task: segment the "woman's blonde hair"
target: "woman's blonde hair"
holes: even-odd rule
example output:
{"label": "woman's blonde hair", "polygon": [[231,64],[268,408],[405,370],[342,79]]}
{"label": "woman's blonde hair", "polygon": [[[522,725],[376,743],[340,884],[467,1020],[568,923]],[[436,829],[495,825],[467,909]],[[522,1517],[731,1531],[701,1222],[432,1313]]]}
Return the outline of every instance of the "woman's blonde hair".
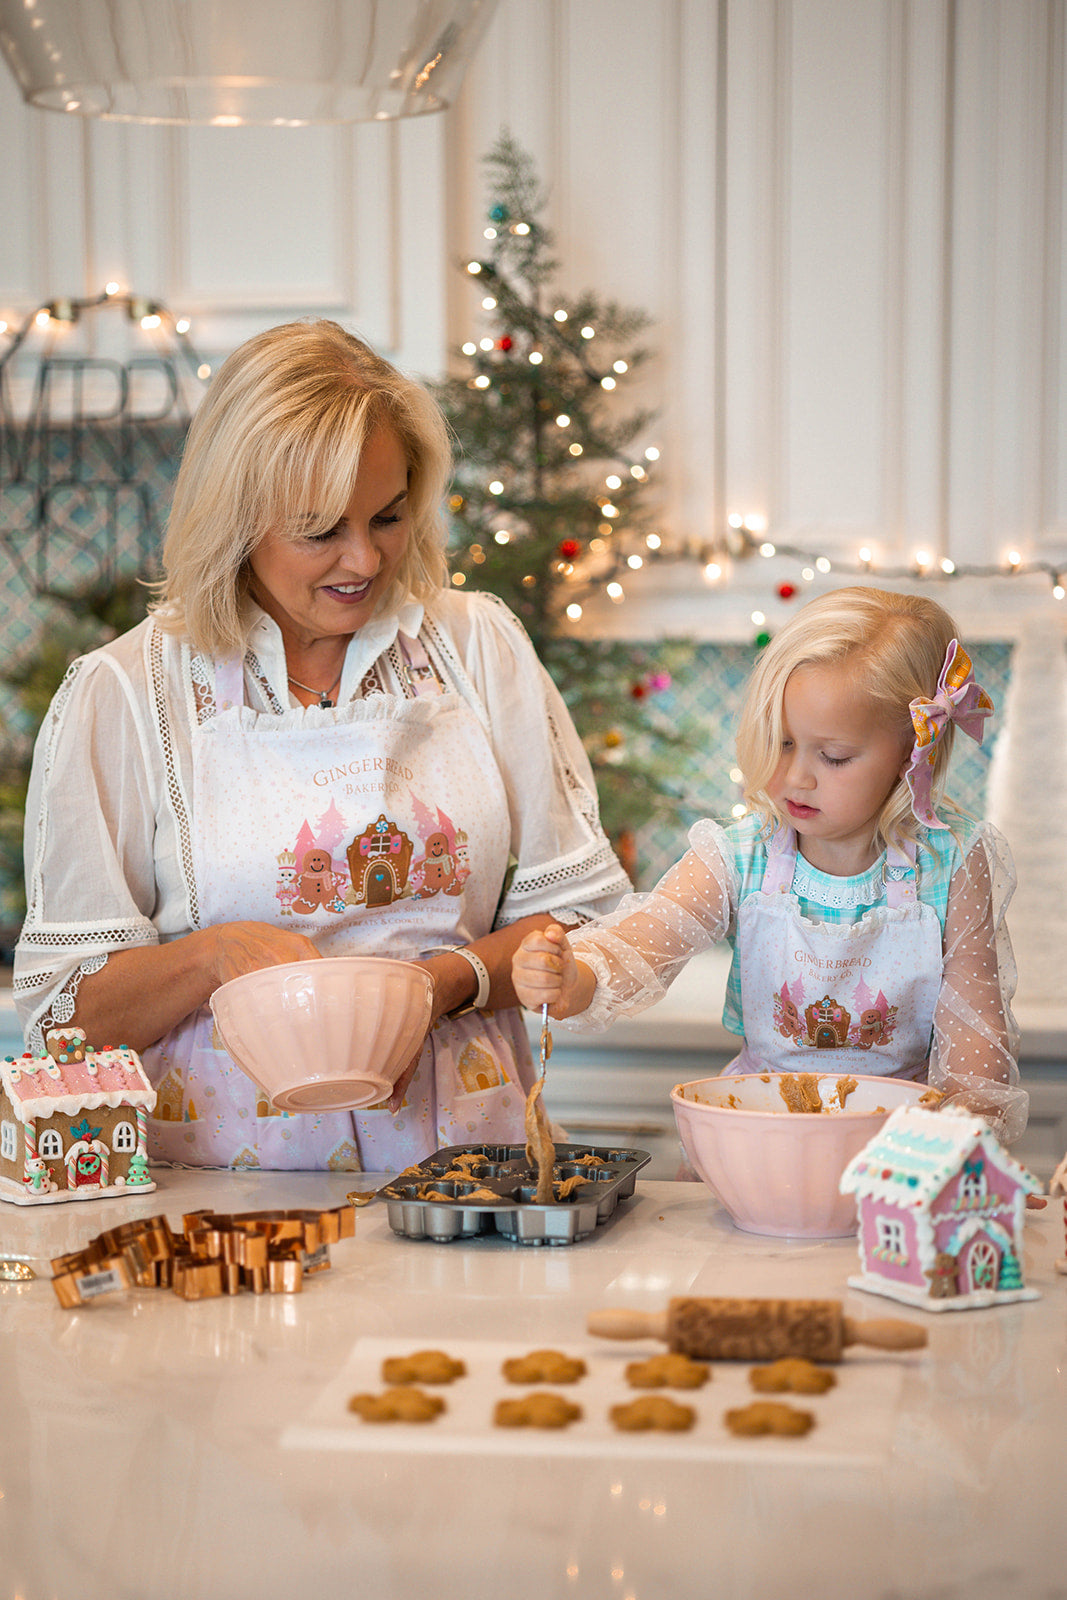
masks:
{"label": "woman's blonde hair", "polygon": [[[838,666],[857,690],[869,698],[875,719],[901,736],[902,762],[914,737],[908,703],[915,698],[930,699],[934,695],[949,643],[959,635],[954,621],[940,605],[927,598],[858,586],[837,590],[808,602],[772,640],[760,656],[748,685],[737,734],[738,763],[744,775],[744,798],[749,807],[761,816],[768,833],[786,822],[766,791],[781,757],[783,733],[783,700],[787,680],[799,667]],[[901,777],[891,790],[877,819],[880,841],[898,845],[918,837],[907,782]],[[937,748],[932,777],[934,804],[941,800],[955,730],[949,725]]]}
{"label": "woman's blonde hair", "polygon": [[337,523],[351,498],[364,445],[377,426],[393,429],[407,458],[411,535],[396,577],[379,604],[383,607],[408,594],[425,600],[446,581],[445,532],[440,506],[451,474],[451,442],[447,423],[429,393],[331,320],[282,324],[252,337],[229,356],[214,377],[189,430],[176,483],[163,554],[165,575],[154,610],[161,627],[186,634],[196,650],[215,655],[244,650],[250,554],[268,533],[294,537],[327,531]]}

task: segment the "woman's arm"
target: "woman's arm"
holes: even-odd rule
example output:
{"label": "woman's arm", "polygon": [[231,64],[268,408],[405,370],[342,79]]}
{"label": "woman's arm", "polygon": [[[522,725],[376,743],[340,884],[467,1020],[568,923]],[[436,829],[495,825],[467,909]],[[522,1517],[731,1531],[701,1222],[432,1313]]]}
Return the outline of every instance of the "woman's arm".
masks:
{"label": "woman's arm", "polygon": [[317,948],[303,935],[256,922],[237,922],[208,927],[164,943],[113,952],[99,971],[82,977],[76,996],[74,1021],[92,1042],[119,1042],[139,1051],[155,1043],[191,1013],[206,1004],[214,990],[230,979],[260,968],[320,957]]}
{"label": "woman's arm", "polygon": [[558,1020],[572,1019],[572,1025],[591,1032],[605,1028],[619,1015],[636,1015],[658,1001],[691,957],[720,941],[730,928],[738,891],[723,829],[704,821],[691,829],[689,849],[648,894],[628,895],[612,913],[569,931],[567,942],[576,965],[565,1004],[554,1008]]}
{"label": "woman's arm", "polygon": [[[139,1051],[156,1042],[191,1013],[207,1003],[216,988],[237,976],[274,965],[319,958],[319,952],[307,936],[263,923],[249,921],[223,924],[196,931],[172,941],[112,953],[100,971],[83,977],[77,993],[74,1021],[91,1041],[119,1041]],[[517,1004],[511,977],[511,958],[525,932],[548,923],[548,917],[534,917],[487,935],[469,946],[488,968],[491,981],[487,1009],[499,1009]],[[447,950],[418,962],[434,979],[432,1023],[474,998],[478,982],[469,961]]]}

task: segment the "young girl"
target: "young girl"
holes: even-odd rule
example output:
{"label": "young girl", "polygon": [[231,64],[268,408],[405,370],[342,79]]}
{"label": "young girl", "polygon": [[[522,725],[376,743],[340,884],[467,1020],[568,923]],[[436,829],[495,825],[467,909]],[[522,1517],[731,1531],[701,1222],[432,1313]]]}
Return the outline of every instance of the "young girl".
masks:
{"label": "young girl", "polygon": [[514,987],[522,1003],[592,1031],[656,1002],[691,956],[725,938],[733,949],[723,1021],[743,1042],[726,1072],[826,1070],[924,1080],[992,1121],[1002,1139],[1014,1139],[1025,1126],[1028,1096],[1018,1087],[1017,1031],[1010,1007],[1016,973],[1003,913],[1015,885],[1008,846],[992,826],[969,818],[942,793],[956,725],[979,742],[993,704],[976,683],[951,618],[932,600],[858,587],[836,591],[806,604],[762,653],[750,681],[736,740],[749,814],[725,827],[703,819],[689,833],[689,850],[649,894],[628,896],[614,912],[565,935],[558,925],[528,933],[513,958]]}

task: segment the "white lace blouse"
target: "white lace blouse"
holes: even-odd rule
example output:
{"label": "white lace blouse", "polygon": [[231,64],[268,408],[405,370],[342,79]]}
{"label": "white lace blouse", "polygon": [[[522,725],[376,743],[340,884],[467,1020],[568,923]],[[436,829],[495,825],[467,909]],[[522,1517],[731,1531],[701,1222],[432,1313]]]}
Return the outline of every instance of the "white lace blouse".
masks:
{"label": "white lace blouse", "polygon": [[[986,1115],[1006,1142],[1025,1129],[1029,1096],[1019,1087],[1018,1030],[1010,1004],[1016,988],[1016,970],[1005,915],[1016,881],[1007,843],[992,825],[955,817],[950,831],[924,830],[918,863],[918,895],[937,911],[942,931],[942,971],[931,1037],[929,1082],[951,1099]],[[660,999],[688,959],[724,939],[734,943],[739,903],[762,884],[768,854],[755,817],[723,828],[706,819],[690,830],[688,851],[649,894],[626,896],[611,915],[577,929],[571,940],[574,952],[593,972],[597,983],[589,1008],[561,1025],[580,1031],[602,1030],[620,1015],[635,1015]],[[853,922],[883,900],[882,859],[857,879],[834,879],[817,872],[799,857],[794,887],[802,914],[814,922]],[[736,949],[723,1021],[733,1032],[743,1031]]]}
{"label": "white lace blouse", "polygon": [[[193,730],[214,712],[214,664],[150,620],[71,665],[38,737],[27,801],[25,847],[28,911],[15,954],[14,996],[29,1048],[43,1049],[43,1027],[70,1021],[81,977],[102,967],[110,952],[175,939],[200,926],[191,826]],[[541,911],[572,923],[608,911],[630,885],[600,827],[595,785],[588,759],[563,703],[516,618],[494,596],[443,591],[426,608],[412,601],[361,629],[349,645],[338,700],[410,694],[397,641],[398,631],[419,636],[443,685],[483,710],[508,801],[515,872],[497,916],[498,926]],[[257,608],[245,659],[249,701],[259,711],[285,715],[300,705],[289,696],[282,636],[273,620]]]}

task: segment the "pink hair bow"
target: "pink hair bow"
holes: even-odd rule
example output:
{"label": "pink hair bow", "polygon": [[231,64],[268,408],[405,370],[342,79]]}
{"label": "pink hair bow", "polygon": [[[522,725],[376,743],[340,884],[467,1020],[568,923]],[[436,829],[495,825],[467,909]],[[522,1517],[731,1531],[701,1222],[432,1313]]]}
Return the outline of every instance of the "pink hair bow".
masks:
{"label": "pink hair bow", "polygon": [[975,681],[971,659],[956,639],[952,640],[947,650],[934,698],[928,701],[913,699],[909,706],[916,739],[905,777],[911,793],[913,811],[917,819],[929,828],[942,828],[947,825],[938,819],[933,808],[932,792],[933,772],[939,743],[946,727],[953,722],[978,743],[982,742],[985,720],[994,710],[992,699]]}

